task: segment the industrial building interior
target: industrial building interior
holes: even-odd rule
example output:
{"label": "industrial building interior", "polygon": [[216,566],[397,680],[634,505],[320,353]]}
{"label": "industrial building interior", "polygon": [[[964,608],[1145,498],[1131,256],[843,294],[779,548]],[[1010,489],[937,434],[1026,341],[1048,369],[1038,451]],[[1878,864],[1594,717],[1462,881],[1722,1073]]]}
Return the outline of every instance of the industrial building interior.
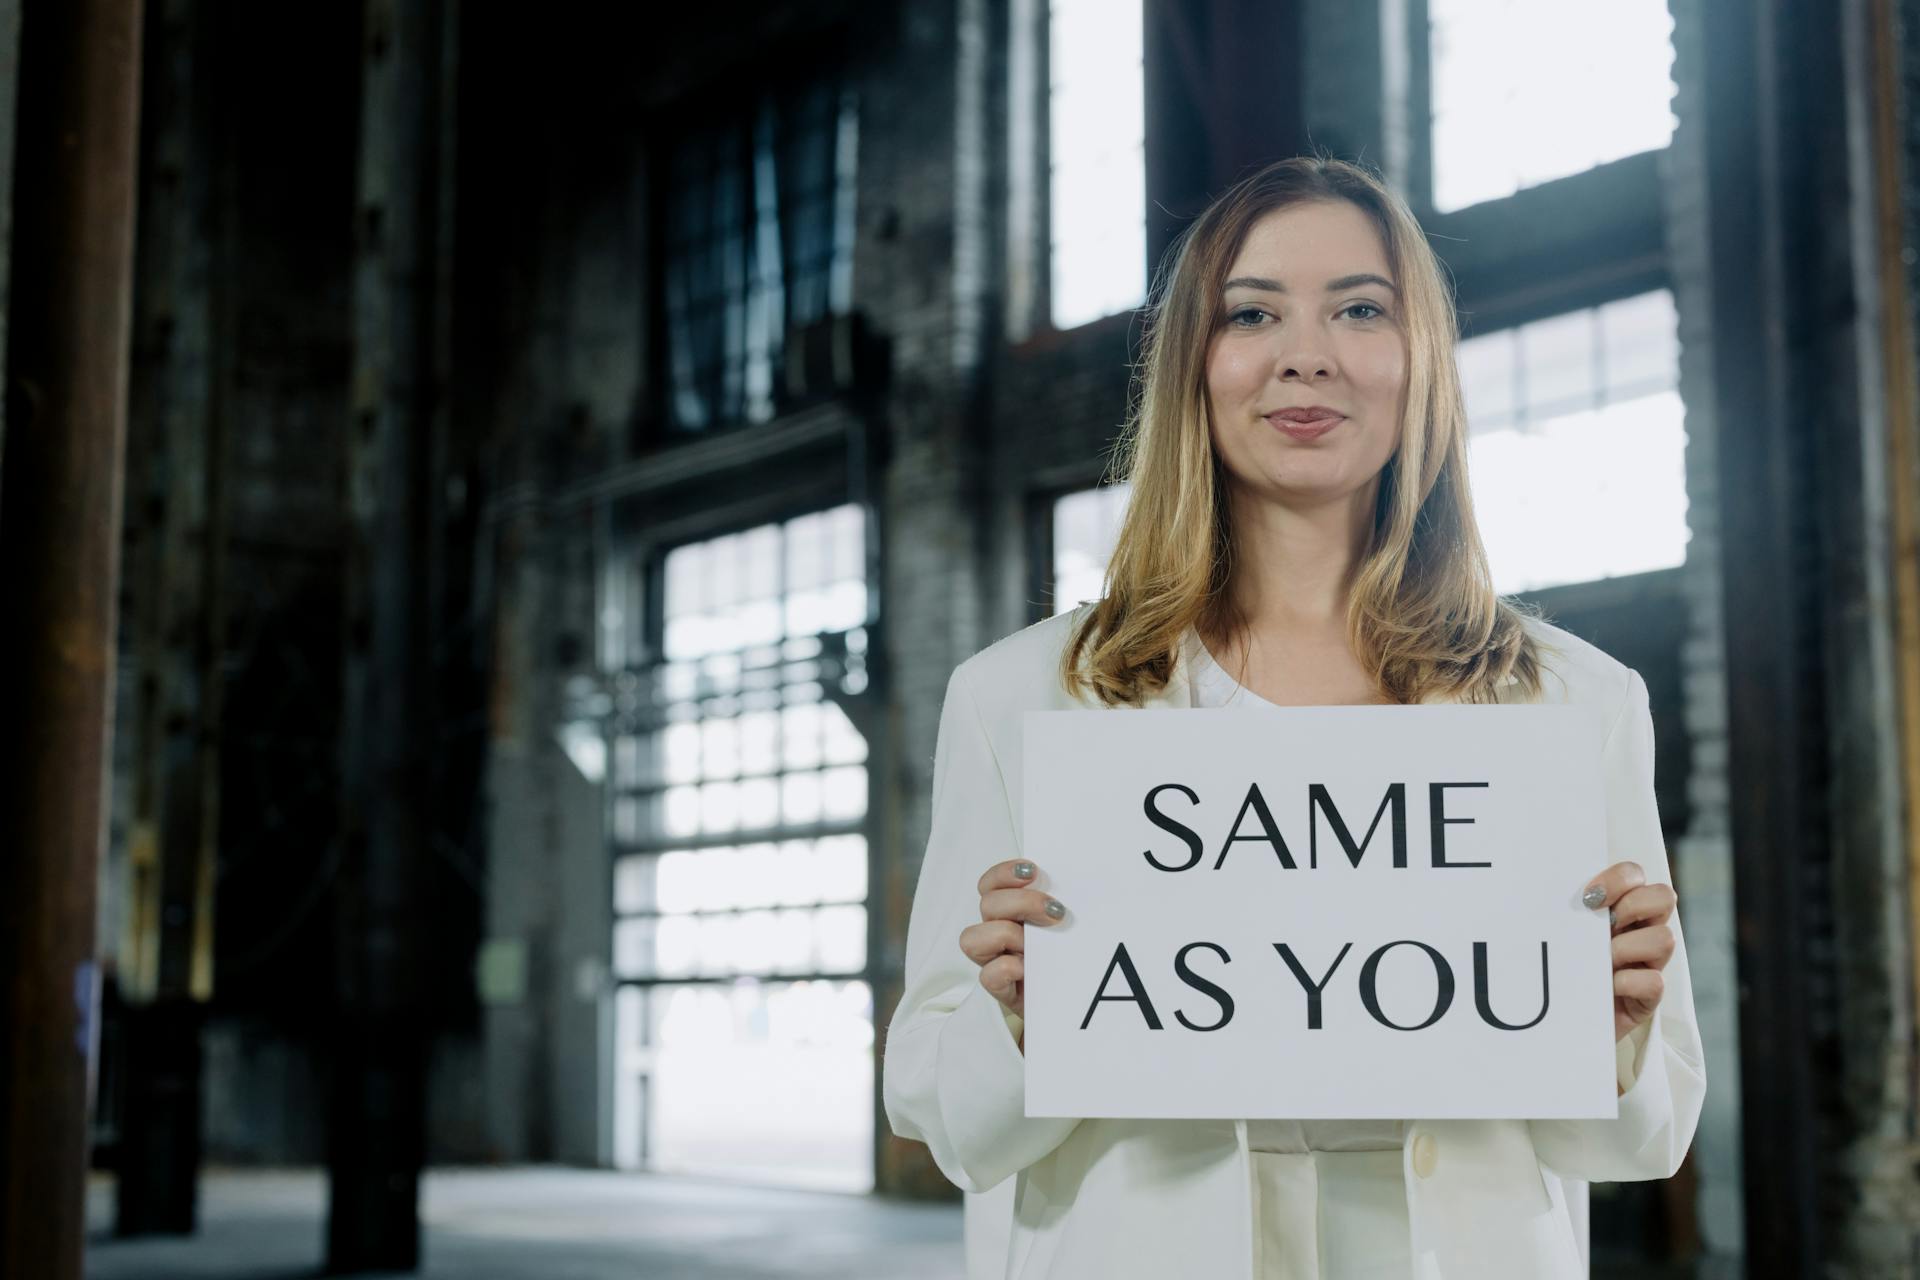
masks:
{"label": "industrial building interior", "polygon": [[1920,1276],[1920,825],[1919,0],[745,0],[699,5],[0,0],[0,581],[9,609],[0,637],[0,918],[5,974],[0,1276],[55,1280],[233,1280],[315,1276],[963,1277],[962,1199],[921,1145],[889,1133],[879,1079],[929,813],[941,696],[956,665],[1001,637],[1098,595],[1128,485],[1112,469],[1153,277],[1188,220],[1247,170],[1288,155],[1331,155],[1372,167],[1413,207],[1455,286],[1474,502],[1499,590],[1642,674],[1657,727],[1658,808],[1683,906],[1710,1091],[1677,1176],[1591,1188],[1595,1277]]}

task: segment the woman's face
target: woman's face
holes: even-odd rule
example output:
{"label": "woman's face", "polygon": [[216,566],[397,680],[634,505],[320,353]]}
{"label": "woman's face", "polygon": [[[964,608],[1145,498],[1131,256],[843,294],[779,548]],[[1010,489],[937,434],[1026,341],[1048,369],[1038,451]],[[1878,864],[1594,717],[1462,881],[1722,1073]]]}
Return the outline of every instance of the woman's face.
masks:
{"label": "woman's face", "polygon": [[[1212,443],[1232,486],[1253,496],[1304,508],[1342,499],[1369,488],[1398,445],[1408,359],[1400,306],[1383,244],[1369,216],[1348,202],[1312,202],[1271,212],[1253,224],[1229,272],[1210,341],[1207,368]],[[1276,411],[1318,406],[1340,415],[1330,428],[1313,437],[1291,436],[1268,417]]]}

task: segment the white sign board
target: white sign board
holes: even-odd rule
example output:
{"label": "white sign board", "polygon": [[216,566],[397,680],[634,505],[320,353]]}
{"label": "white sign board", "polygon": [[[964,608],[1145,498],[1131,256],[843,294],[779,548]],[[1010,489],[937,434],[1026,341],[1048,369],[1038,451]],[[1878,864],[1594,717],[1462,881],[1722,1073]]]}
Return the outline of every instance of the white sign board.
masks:
{"label": "white sign board", "polygon": [[1579,900],[1607,857],[1599,730],[1586,708],[1535,704],[1028,712],[1024,727],[1024,853],[1042,868],[1042,886],[1068,908],[1062,923],[1025,928],[1025,1114],[1040,1117],[1277,1118],[1608,1118],[1617,1116],[1609,919]]}

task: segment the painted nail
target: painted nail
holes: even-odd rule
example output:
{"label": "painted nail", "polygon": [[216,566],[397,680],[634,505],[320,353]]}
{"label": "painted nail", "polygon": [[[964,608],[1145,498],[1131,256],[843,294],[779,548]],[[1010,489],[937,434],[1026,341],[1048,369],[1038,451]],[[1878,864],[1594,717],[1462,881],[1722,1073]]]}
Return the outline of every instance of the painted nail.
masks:
{"label": "painted nail", "polygon": [[1044,907],[1045,914],[1054,919],[1064,918],[1065,910],[1064,905],[1057,900],[1049,900]]}
{"label": "painted nail", "polygon": [[1614,908],[1609,908],[1609,919],[1610,925],[1617,925],[1617,912]]}
{"label": "painted nail", "polygon": [[1583,895],[1582,902],[1590,908],[1598,908],[1606,901],[1606,892],[1604,886],[1596,884],[1589,887]]}
{"label": "painted nail", "polygon": [[1013,872],[1017,878],[1025,879],[1033,876],[1035,871],[1034,864],[1025,860],[1014,863]]}

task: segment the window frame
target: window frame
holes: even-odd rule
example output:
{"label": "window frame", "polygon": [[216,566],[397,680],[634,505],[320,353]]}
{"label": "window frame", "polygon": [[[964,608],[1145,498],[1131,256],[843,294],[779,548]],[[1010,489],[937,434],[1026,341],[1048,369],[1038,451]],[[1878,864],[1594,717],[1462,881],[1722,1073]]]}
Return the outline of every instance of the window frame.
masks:
{"label": "window frame", "polygon": [[[659,453],[696,442],[763,429],[800,408],[786,395],[781,372],[797,329],[781,316],[781,347],[774,365],[771,416],[767,419],[723,418],[700,430],[684,431],[672,428],[671,324],[666,289],[670,259],[668,238],[671,160],[675,146],[687,135],[682,123],[717,111],[735,117],[741,112],[727,109],[743,81],[757,90],[745,118],[750,121],[770,96],[777,107],[795,90],[823,78],[853,100],[856,120],[855,169],[852,179],[855,214],[853,241],[846,246],[849,271],[857,254],[860,174],[858,140],[865,113],[865,96],[857,74],[859,65],[849,28],[836,27],[797,37],[777,55],[762,53],[649,111],[642,125],[642,168],[648,176],[644,197],[643,238],[644,286],[638,303],[642,309],[641,394],[636,403],[630,441],[635,456]],[[830,299],[825,318],[845,318],[857,311],[856,298],[849,296],[844,310],[836,311]],[[837,269],[830,255],[828,272]]]}
{"label": "window frame", "polygon": [[[1008,83],[1012,87],[1005,136],[1009,194],[1004,234],[1007,248],[1002,267],[1005,301],[1003,321],[1010,350],[1045,350],[1059,345],[1071,336],[1131,325],[1144,307],[1151,287],[1151,189],[1139,212],[1147,227],[1147,253],[1142,263],[1143,297],[1140,304],[1062,328],[1054,324],[1052,217],[1053,208],[1052,115],[1052,0],[1008,0]],[[1154,25],[1150,0],[1142,0],[1142,59],[1151,60],[1150,42]],[[1147,100],[1146,67],[1143,61],[1143,169],[1145,132],[1149,127],[1154,104]]]}
{"label": "window frame", "polygon": [[1403,27],[1386,35],[1402,42],[1410,85],[1397,126],[1408,140],[1403,194],[1423,227],[1440,247],[1453,281],[1463,338],[1671,285],[1665,240],[1664,191],[1658,170],[1661,151],[1642,152],[1457,210],[1438,212],[1433,199],[1433,127],[1429,0],[1402,0]]}
{"label": "window frame", "polygon": [[[865,621],[867,686],[860,692],[824,698],[841,704],[866,742],[867,806],[854,826],[865,843],[868,891],[859,904],[865,912],[865,955],[859,972],[751,975],[765,985],[784,985],[819,980],[865,983],[873,1002],[875,1088],[880,1070],[880,1002],[886,968],[882,951],[885,927],[878,894],[885,882],[884,799],[876,794],[876,762],[889,751],[885,718],[878,713],[887,683],[885,656],[879,641],[884,625],[876,508],[858,496],[843,473],[822,483],[796,485],[662,522],[648,521],[645,495],[627,499],[634,528],[615,534],[610,541],[617,562],[608,572],[629,574],[632,594],[626,661],[601,675],[617,684],[624,671],[650,671],[664,662],[666,561],[672,550],[845,505],[857,506],[864,520],[864,574],[869,591]],[[619,840],[613,806],[624,790],[614,778],[617,756],[611,719],[602,722],[609,770],[600,808],[610,989],[639,989],[642,1016],[650,1026],[654,993],[666,988],[731,984],[737,975],[622,976],[614,966],[614,937],[621,921],[656,914],[618,911],[618,869],[623,857],[657,852]],[[652,1078],[642,1074],[633,1104],[639,1125],[639,1168],[651,1168],[652,1133],[648,1118]],[[694,836],[673,842],[678,849],[793,839],[792,830],[777,826],[764,835],[743,841],[734,835]],[[623,1048],[611,1034],[605,1050],[609,1082],[616,1089],[624,1084],[618,1057]],[[884,1126],[875,1123],[868,1172],[877,1185],[881,1175],[879,1145],[885,1142]],[[618,1108],[610,1108],[606,1118],[609,1135],[617,1121]]]}

